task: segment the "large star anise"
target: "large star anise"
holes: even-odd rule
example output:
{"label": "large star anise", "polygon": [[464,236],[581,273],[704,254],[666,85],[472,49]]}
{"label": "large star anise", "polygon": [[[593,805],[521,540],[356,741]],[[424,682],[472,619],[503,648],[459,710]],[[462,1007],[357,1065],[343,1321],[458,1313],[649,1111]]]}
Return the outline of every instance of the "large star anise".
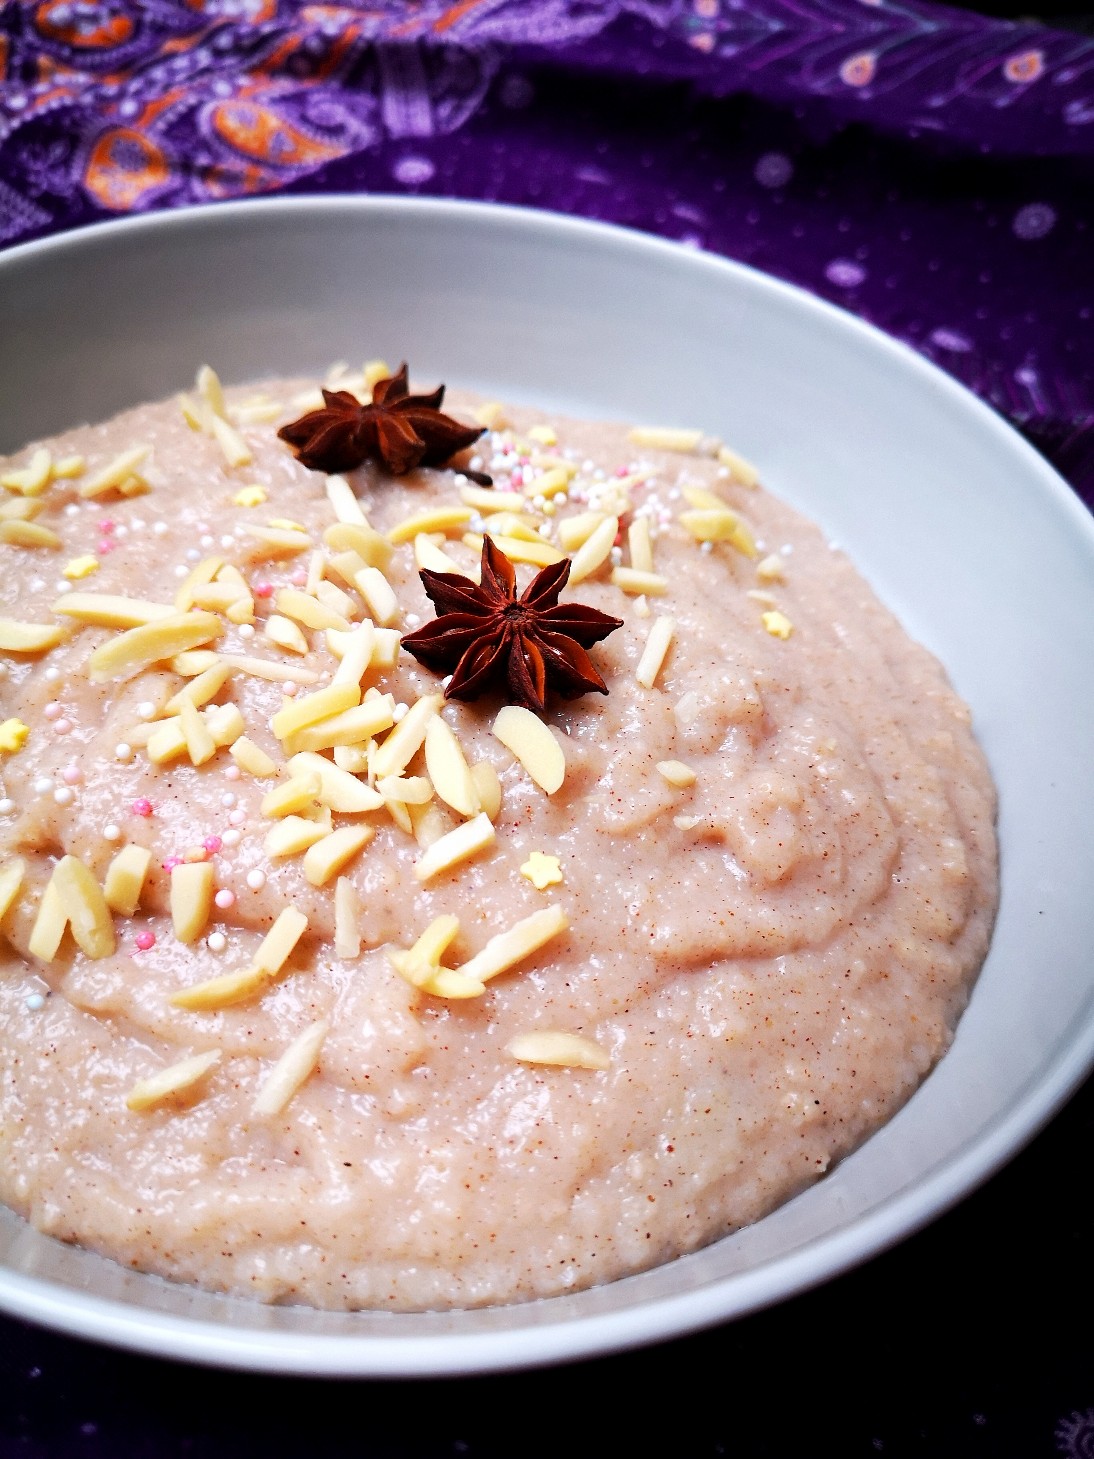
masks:
{"label": "large star anise", "polygon": [[[295,448],[298,459],[309,468],[333,474],[353,470],[370,457],[377,458],[393,475],[401,475],[419,466],[444,466],[456,453],[472,445],[483,434],[485,427],[465,426],[440,411],[446,389],[442,384],[431,395],[411,395],[408,391],[408,369],[404,361],[396,375],[380,379],[373,387],[371,404],[361,404],[351,392],[322,390],[325,405],[282,427],[277,434]],[[474,479],[490,485],[490,478],[468,471]]]}
{"label": "large star anise", "polygon": [[579,603],[558,604],[559,593],[570,575],[569,557],[542,569],[518,598],[514,566],[509,559],[487,536],[483,542],[480,585],[460,575],[422,570],[420,574],[427,593],[440,616],[403,640],[401,645],[428,667],[453,675],[445,691],[446,698],[474,699],[496,682],[507,686],[510,701],[543,713],[549,688],[568,700],[593,691],[607,694],[607,687],[585,651],[623,625],[622,621]]}

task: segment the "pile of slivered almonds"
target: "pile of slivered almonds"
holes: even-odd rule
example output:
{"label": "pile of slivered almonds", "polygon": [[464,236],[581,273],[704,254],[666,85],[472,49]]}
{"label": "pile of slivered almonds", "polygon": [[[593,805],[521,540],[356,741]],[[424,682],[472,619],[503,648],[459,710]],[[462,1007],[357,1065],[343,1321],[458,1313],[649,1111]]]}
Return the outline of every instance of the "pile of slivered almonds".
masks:
{"label": "pile of slivered almonds", "polygon": [[[456,733],[439,714],[444,695],[432,692],[404,705],[382,687],[400,654],[401,605],[385,571],[400,544],[411,544],[417,568],[478,578],[477,568],[459,565],[443,548],[452,535],[479,551],[485,534],[514,562],[544,567],[571,554],[570,586],[604,575],[628,597],[637,615],[651,620],[635,679],[652,691],[677,626],[672,617],[649,608],[671,585],[655,570],[654,543],[669,513],[651,493],[635,504],[655,473],[639,464],[625,475],[581,482],[581,465],[559,450],[552,426],[534,426],[519,440],[506,427],[500,405],[479,411],[499,461],[519,463],[491,490],[455,476],[458,503],[408,517],[384,535],[373,529],[347,480],[334,474],[325,483],[333,518],[319,545],[301,525],[282,518],[247,525],[250,560],[307,562],[274,596],[271,612],[256,615],[255,590],[236,565],[215,554],[195,563],[169,604],[77,589],[100,565],[93,555],[70,560],[50,624],[0,618],[0,653],[45,656],[82,625],[116,630],[86,660],[89,679],[105,684],[169,666],[180,678],[178,691],[128,732],[119,759],[143,752],[156,767],[186,758],[197,767],[226,752],[241,774],[271,782],[260,811],[272,823],[264,843],[268,858],[302,857],[303,874],[314,887],[334,886],[334,952],[352,960],[361,950],[356,892],[343,872],[376,834],[370,813],[386,814],[422,847],[413,872],[423,884],[492,846],[502,794],[490,763],[470,764]],[[126,843],[116,852],[101,884],[81,859],[66,854],[57,861],[39,903],[28,946],[47,965],[57,957],[67,931],[87,958],[108,958],[116,947],[114,919],[137,916],[153,855],[144,846]],[[71,481],[80,500],[123,499],[147,493],[149,448],[137,445],[91,471],[79,457],[57,459],[40,447],[20,469],[0,477],[0,541],[18,548],[60,551],[62,538],[37,520],[54,482]],[[460,927],[455,916],[437,917],[410,946],[387,953],[394,970],[421,992],[442,999],[480,998],[490,980],[516,966],[567,928],[566,912],[554,903],[507,927],[458,968],[442,962]],[[291,905],[282,910],[246,967],[176,991],[170,1001],[181,1009],[210,1012],[255,997],[280,977],[309,922]],[[260,395],[229,408],[215,372],[204,366],[180,407],[190,427],[215,439],[230,470],[243,472],[253,459],[244,432],[276,420],[284,407]],[[492,731],[547,796],[562,786],[567,768],[559,741],[531,709],[508,704],[497,714]],[[188,945],[204,936],[215,905],[226,906],[207,847],[170,865],[170,907],[174,936]],[[686,485],[679,524],[706,552],[717,542],[756,560],[760,556],[745,524],[716,493]],[[254,1110],[276,1115],[317,1068],[328,1024],[319,1019],[292,1041],[261,1083]],[[283,752],[279,762],[256,744],[237,704],[215,702],[237,674],[276,681],[288,692],[268,727]],[[609,1060],[597,1043],[559,1030],[537,1030],[512,1039],[508,1050],[517,1060],[600,1070]],[[718,455],[722,474],[750,487],[757,477],[747,462],[697,431],[637,429],[629,435],[635,449]],[[212,1048],[159,1070],[130,1090],[129,1108],[145,1110],[197,1086],[221,1056]],[[768,589],[782,578],[783,562],[775,555],[758,560],[756,597],[767,632],[784,639],[793,631]],[[16,855],[0,861],[0,919],[27,893],[25,862]],[[364,399],[390,367],[377,360],[354,377],[338,366],[326,383]],[[214,646],[230,624],[247,640],[259,633],[276,657],[218,652]],[[534,851],[521,871],[541,891],[562,880],[558,858]],[[15,717],[0,722],[0,760],[22,750],[32,728]],[[677,760],[656,767],[669,785],[687,787],[696,774]],[[267,498],[261,486],[242,485],[231,501],[258,510]],[[301,660],[324,645],[336,668],[322,676]],[[300,409],[322,403],[318,390],[292,401]]]}

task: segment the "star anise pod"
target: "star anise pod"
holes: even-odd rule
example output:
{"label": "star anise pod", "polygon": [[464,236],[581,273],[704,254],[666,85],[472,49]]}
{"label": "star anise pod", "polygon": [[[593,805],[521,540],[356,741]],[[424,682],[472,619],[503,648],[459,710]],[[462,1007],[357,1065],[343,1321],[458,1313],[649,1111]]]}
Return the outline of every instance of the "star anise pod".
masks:
{"label": "star anise pod", "polygon": [[558,597],[570,574],[569,557],[542,569],[518,598],[514,567],[508,557],[486,536],[482,549],[480,585],[458,574],[420,571],[424,587],[440,616],[403,640],[401,645],[429,668],[453,675],[445,691],[446,698],[473,700],[496,682],[506,685],[511,702],[543,713],[549,688],[568,700],[591,691],[607,694],[607,686],[585,651],[623,625],[622,621],[579,603],[558,604]]}
{"label": "star anise pod", "polygon": [[[373,387],[371,403],[361,404],[351,392],[323,390],[324,407],[308,413],[280,429],[277,435],[295,448],[298,459],[309,468],[333,474],[353,470],[371,456],[379,460],[393,475],[402,475],[419,466],[444,466],[456,453],[472,445],[483,434],[485,427],[464,425],[439,410],[446,389],[442,384],[430,395],[409,395],[407,365],[404,361],[396,375],[380,379]],[[465,472],[484,485],[493,483],[481,473]]]}

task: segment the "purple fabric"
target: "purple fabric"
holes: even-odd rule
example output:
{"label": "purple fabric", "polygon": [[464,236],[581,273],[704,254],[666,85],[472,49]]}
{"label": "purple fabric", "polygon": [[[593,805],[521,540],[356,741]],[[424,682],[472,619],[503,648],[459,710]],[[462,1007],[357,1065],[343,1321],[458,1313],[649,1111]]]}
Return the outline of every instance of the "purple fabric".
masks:
{"label": "purple fabric", "polygon": [[276,190],[418,192],[521,203],[629,224],[742,260],[831,298],[923,351],[1010,418],[1094,501],[1094,350],[1091,346],[1094,113],[1094,41],[1025,24],[998,22],[912,0],[471,0],[450,4],[397,0],[371,9],[288,0],[0,0],[0,244],[122,213]]}

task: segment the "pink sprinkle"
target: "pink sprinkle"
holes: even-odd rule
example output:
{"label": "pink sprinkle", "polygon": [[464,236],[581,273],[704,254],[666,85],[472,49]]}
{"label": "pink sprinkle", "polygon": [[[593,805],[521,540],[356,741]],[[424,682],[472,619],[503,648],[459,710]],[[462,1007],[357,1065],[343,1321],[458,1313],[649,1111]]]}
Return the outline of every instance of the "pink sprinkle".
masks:
{"label": "pink sprinkle", "polygon": [[614,540],[614,546],[618,547],[622,545],[623,539],[623,531],[618,531]]}
{"label": "pink sprinkle", "polygon": [[202,845],[209,854],[216,854],[222,849],[222,841],[220,837],[216,835],[212,835],[204,838]]}
{"label": "pink sprinkle", "polygon": [[97,552],[100,557],[108,554],[114,550],[117,544],[109,539],[102,539],[97,544]]}
{"label": "pink sprinkle", "polygon": [[294,697],[298,692],[298,686],[295,681],[288,680],[284,682],[282,686],[283,692],[287,697]]}
{"label": "pink sprinkle", "polygon": [[64,717],[57,719],[53,727],[55,732],[60,735],[64,735],[70,732],[73,727],[72,721]]}
{"label": "pink sprinkle", "polygon": [[62,777],[67,785],[72,785],[80,784],[83,778],[82,772],[77,765],[71,764],[63,770]]}
{"label": "pink sprinkle", "polygon": [[299,587],[304,587],[307,582],[307,572],[303,569],[297,569],[291,576],[290,580],[293,585]]}
{"label": "pink sprinkle", "polygon": [[138,797],[132,804],[132,810],[134,814],[146,818],[150,817],[154,814],[154,809],[150,800],[144,797]]}
{"label": "pink sprinkle", "polygon": [[519,469],[514,469],[511,474],[510,481],[512,486],[519,487],[523,487],[524,481],[523,472]]}
{"label": "pink sprinkle", "polygon": [[184,863],[182,858],[177,856],[170,856],[163,861],[162,865],[163,869],[169,873],[173,871],[178,866]]}
{"label": "pink sprinkle", "polygon": [[108,535],[114,532],[116,524],[113,519],[105,519],[99,523],[99,529],[104,535]]}
{"label": "pink sprinkle", "polygon": [[138,949],[142,951],[146,951],[150,949],[155,945],[156,939],[154,934],[150,931],[142,931],[136,935],[135,941]]}
{"label": "pink sprinkle", "polygon": [[239,767],[233,764],[226,767],[224,773],[225,779],[229,781],[238,781],[241,777],[241,772]]}
{"label": "pink sprinkle", "polygon": [[221,889],[216,894],[214,900],[217,907],[223,910],[229,909],[235,904],[236,898],[234,893],[229,889]]}
{"label": "pink sprinkle", "polygon": [[62,706],[56,701],[51,701],[44,706],[43,713],[44,717],[48,720],[55,720],[62,714]]}
{"label": "pink sprinkle", "polygon": [[526,466],[531,464],[531,457],[528,455],[522,455],[518,457],[518,462],[520,466]]}
{"label": "pink sprinkle", "polygon": [[253,589],[254,596],[264,599],[272,596],[274,592],[274,587],[271,583],[263,581],[256,584]]}
{"label": "pink sprinkle", "polygon": [[620,466],[616,468],[614,475],[618,478],[626,477],[629,474],[626,466]]}

